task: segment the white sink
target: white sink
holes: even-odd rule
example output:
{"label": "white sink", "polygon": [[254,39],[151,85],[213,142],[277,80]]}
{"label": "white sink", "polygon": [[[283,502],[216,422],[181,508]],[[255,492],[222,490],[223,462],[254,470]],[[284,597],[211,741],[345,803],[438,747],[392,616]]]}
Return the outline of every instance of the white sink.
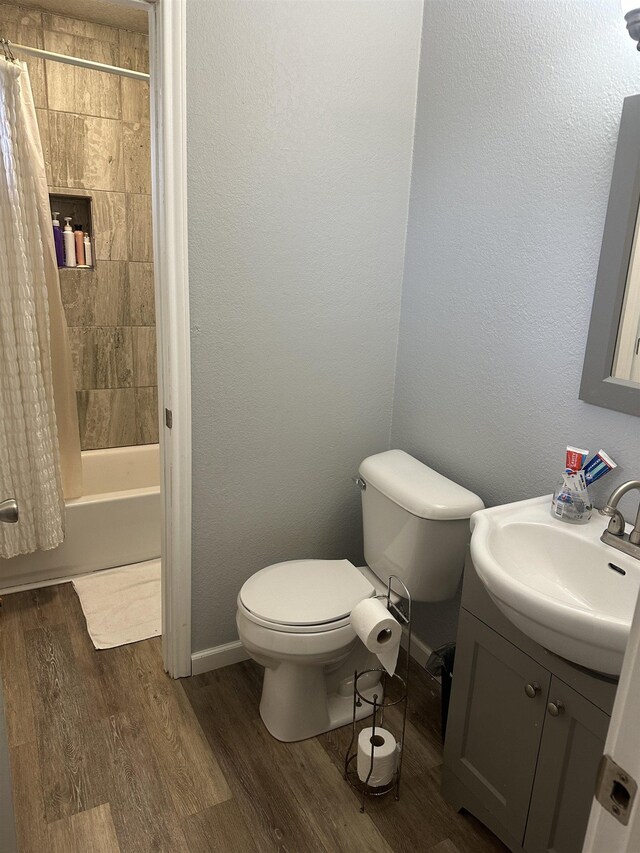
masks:
{"label": "white sink", "polygon": [[476,570],[492,599],[508,619],[525,634],[552,652],[592,670],[615,676],[619,675],[640,585],[640,561],[601,542],[600,537],[609,520],[596,512],[586,525],[574,525],[552,518],[550,512],[551,495],[475,512],[471,519],[471,553]]}

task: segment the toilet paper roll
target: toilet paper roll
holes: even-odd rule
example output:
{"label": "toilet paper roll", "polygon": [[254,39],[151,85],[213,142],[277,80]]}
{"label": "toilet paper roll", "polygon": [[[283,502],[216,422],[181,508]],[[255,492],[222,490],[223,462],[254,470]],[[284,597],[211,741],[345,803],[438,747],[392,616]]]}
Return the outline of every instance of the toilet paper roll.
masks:
{"label": "toilet paper roll", "polygon": [[369,598],[361,601],[354,607],[351,613],[351,623],[356,633],[368,649],[376,655],[383,666],[390,675],[394,674],[396,667],[402,630],[400,624],[391,615],[382,601],[375,598]]}
{"label": "toilet paper roll", "polygon": [[[389,784],[392,780],[396,769],[398,753],[396,740],[392,733],[383,728],[377,727],[373,736],[373,727],[366,727],[360,733],[358,739],[357,764],[357,771],[360,781],[365,782],[370,786],[377,787]],[[371,771],[371,750],[373,746],[373,768]]]}

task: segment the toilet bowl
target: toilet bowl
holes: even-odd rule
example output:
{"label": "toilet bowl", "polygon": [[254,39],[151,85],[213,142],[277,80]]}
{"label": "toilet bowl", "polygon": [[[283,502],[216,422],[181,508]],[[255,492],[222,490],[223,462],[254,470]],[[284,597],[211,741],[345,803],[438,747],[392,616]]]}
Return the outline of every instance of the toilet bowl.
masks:
{"label": "toilet bowl", "polygon": [[[348,561],[304,560],[275,564],[253,575],[240,591],[236,621],[240,640],[253,659],[266,668],[259,712],[270,734],[282,741],[301,740],[346,724],[353,718],[353,672],[378,667],[378,661],[357,638],[350,621],[351,610],[361,600],[377,594],[368,567],[357,568]],[[376,690],[381,699],[379,673],[373,673],[364,685],[363,694],[371,700]],[[364,705],[358,712],[360,718],[371,710]]]}
{"label": "toilet bowl", "polygon": [[[362,600],[386,592],[389,575],[396,575],[407,585],[414,601],[442,601],[455,593],[462,571],[469,534],[468,518],[484,505],[477,496],[397,449],[366,458],[360,467],[366,566],[356,567],[347,560],[297,560],[274,564],[258,571],[243,584],[238,596],[236,621],[239,638],[252,658],[265,668],[260,714],[269,732],[280,741],[294,741],[308,738],[351,722],[354,710],[353,693],[354,672],[374,670],[358,683],[366,699],[383,698],[378,661],[356,635],[350,621],[351,610]],[[357,719],[368,715],[372,708],[364,703],[355,709]]]}

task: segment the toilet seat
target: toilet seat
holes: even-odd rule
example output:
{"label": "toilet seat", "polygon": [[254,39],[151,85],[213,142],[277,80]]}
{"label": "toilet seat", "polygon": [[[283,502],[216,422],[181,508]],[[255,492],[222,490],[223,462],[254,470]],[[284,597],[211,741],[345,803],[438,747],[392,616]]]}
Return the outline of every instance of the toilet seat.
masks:
{"label": "toilet seat", "polygon": [[246,581],[238,596],[238,604],[246,617],[257,624],[279,631],[290,633],[315,633],[337,629],[349,623],[351,610],[361,600],[375,595],[376,591],[361,571],[347,560],[299,560],[274,564],[259,571]]}

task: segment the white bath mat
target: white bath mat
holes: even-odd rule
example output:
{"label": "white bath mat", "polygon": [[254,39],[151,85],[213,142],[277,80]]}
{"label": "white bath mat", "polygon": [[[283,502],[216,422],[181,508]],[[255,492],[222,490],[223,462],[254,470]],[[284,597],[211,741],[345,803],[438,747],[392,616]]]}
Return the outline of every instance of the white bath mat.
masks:
{"label": "white bath mat", "polygon": [[157,559],[150,561],[97,572],[73,579],[73,585],[78,595],[86,619],[88,632],[96,649],[106,649],[135,642],[161,634],[161,562]]}

